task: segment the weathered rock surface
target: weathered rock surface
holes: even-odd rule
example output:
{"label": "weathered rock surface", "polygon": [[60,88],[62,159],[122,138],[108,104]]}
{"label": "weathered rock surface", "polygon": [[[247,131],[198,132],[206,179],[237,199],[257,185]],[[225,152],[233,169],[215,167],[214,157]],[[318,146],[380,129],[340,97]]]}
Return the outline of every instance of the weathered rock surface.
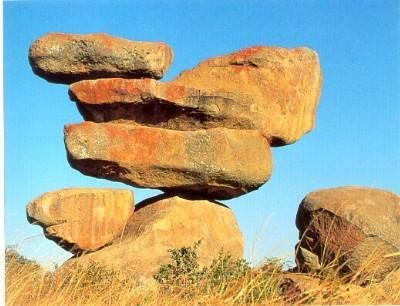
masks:
{"label": "weathered rock surface", "polygon": [[306,271],[313,269],[307,262],[313,262],[314,270],[318,267],[310,255],[314,254],[321,265],[331,262],[336,259],[338,263],[343,265],[343,272],[351,274],[358,272],[363,276],[371,280],[380,280],[390,271],[400,268],[400,258],[398,254],[400,250],[400,197],[392,192],[377,189],[360,187],[342,187],[313,192],[305,197],[299,208],[296,219],[296,224],[299,230],[300,243],[297,248],[296,260],[300,269]]}
{"label": "weathered rock surface", "polygon": [[123,182],[136,187],[154,188],[172,192],[196,194],[203,198],[224,199],[233,198],[259,188],[270,177],[272,169],[271,152],[267,141],[257,131],[245,130],[236,130],[221,128],[192,131],[179,131],[128,124],[84,122],[65,126],[65,143],[68,154],[70,165],[84,174],[106,179]]}
{"label": "weathered rock surface", "polygon": [[29,222],[40,225],[43,229],[46,237],[54,241],[65,249],[75,254],[86,252],[94,251],[106,245],[121,235],[126,224],[134,209],[134,204],[133,193],[128,190],[111,189],[77,188],[70,188],[46,193],[29,203],[27,207],[27,217]]}
{"label": "weathered rock surface", "polygon": [[85,79],[91,79],[113,77],[139,78],[146,77],[158,79],[163,77],[173,60],[173,50],[167,45],[160,42],[147,42],[131,41],[126,39],[115,37],[102,33],[83,35],[59,33],[49,33],[35,41],[30,48],[29,53],[29,57],[30,63],[35,74],[51,82],[64,83],[70,83]]}
{"label": "weathered rock surface", "polygon": [[223,93],[217,94],[210,92],[205,92],[194,88],[164,83],[151,79],[130,80],[118,78],[110,79],[87,80],[71,84],[69,92],[71,99],[77,102],[78,108],[85,119],[96,122],[121,121],[129,120],[144,125],[179,130],[195,130],[205,128],[225,127],[230,128],[255,129],[253,121],[239,116],[234,120],[225,120],[218,111],[221,103],[229,104],[232,111],[236,110],[237,114],[241,109],[246,116],[247,109],[235,101],[245,101],[249,98],[237,94]]}
{"label": "weathered rock surface", "polygon": [[100,122],[123,119],[134,120],[142,124],[158,126],[175,129],[184,129],[209,128],[221,126],[229,128],[248,129],[258,129],[270,140],[271,145],[283,145],[295,142],[305,133],[313,129],[322,86],[322,75],[318,55],[308,48],[287,49],[275,47],[251,47],[231,54],[206,60],[193,69],[184,72],[171,82],[163,83],[147,80],[108,80],[90,81],[73,84],[70,89],[70,97],[76,101],[85,119]]}
{"label": "weathered rock surface", "polygon": [[170,249],[193,246],[195,242],[201,239],[201,243],[199,247],[199,263],[203,265],[209,265],[222,249],[232,254],[234,258],[243,258],[243,238],[233,213],[229,208],[220,203],[203,200],[188,200],[178,196],[170,197],[164,195],[148,199],[138,204],[125,229],[123,237],[114,241],[112,245],[106,247],[96,252],[91,253],[69,260],[64,264],[64,268],[76,264],[84,265],[91,262],[97,263],[113,269],[125,271],[133,277],[151,278],[153,274],[157,272],[161,264],[169,262],[170,258],[168,251]]}

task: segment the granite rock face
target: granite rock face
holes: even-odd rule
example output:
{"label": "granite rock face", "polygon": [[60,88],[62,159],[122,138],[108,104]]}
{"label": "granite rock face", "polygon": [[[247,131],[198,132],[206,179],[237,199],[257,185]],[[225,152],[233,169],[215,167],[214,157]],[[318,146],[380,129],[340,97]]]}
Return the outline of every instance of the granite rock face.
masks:
{"label": "granite rock face", "polygon": [[50,82],[63,83],[69,84],[84,79],[92,79],[113,77],[136,78],[141,78],[146,77],[158,79],[162,78],[169,67],[173,60],[173,50],[167,45],[160,42],[147,42],[131,41],[126,39],[115,37],[102,33],[83,35],[59,33],[49,33],[35,41],[31,46],[29,52],[29,60],[34,73]]}
{"label": "granite rock face", "polygon": [[88,263],[93,262],[118,270],[122,270],[129,273],[134,277],[151,278],[161,265],[169,261],[169,255],[168,250],[191,246],[197,241],[201,240],[199,248],[199,264],[208,266],[223,248],[224,252],[229,252],[235,258],[243,258],[243,237],[233,213],[229,208],[220,203],[203,200],[196,200],[179,197],[158,196],[146,200],[136,205],[135,211],[128,222],[123,237],[114,241],[114,243],[96,252],[87,254],[75,259],[71,259],[64,264],[64,268],[76,264],[84,265]]}
{"label": "granite rock face", "polygon": [[96,123],[87,122],[79,124],[67,125],[65,129],[65,143],[68,154],[70,165],[84,174],[106,179],[123,182],[136,187],[155,188],[170,192],[189,193],[203,198],[226,199],[236,197],[256,189],[269,179],[272,169],[272,161],[270,148],[267,141],[256,131],[219,128],[193,131],[178,131],[119,123]]}
{"label": "granite rock face", "polygon": [[269,139],[271,145],[276,146],[294,143],[314,127],[316,111],[321,93],[322,75],[318,55],[309,48],[290,49],[260,46],[247,48],[230,54],[206,60],[193,69],[182,72],[178,77],[170,82],[162,83],[149,80],[110,80],[88,81],[71,85],[70,96],[76,102],[86,120],[101,122],[112,120],[133,120],[142,124],[177,129],[189,129],[223,127],[239,129],[256,129]]}
{"label": "granite rock face", "polygon": [[300,269],[304,271],[313,270],[307,263],[307,258],[311,258],[310,253],[314,255],[321,265],[337,260],[339,264],[343,265],[343,272],[351,274],[358,272],[362,275],[372,280],[380,280],[390,271],[400,268],[400,261],[399,256],[392,256],[400,251],[400,197],[392,192],[378,189],[359,187],[341,187],[313,192],[306,196],[299,207],[296,219],[296,224],[299,230],[300,243],[297,248],[296,260]]}
{"label": "granite rock face", "polygon": [[66,250],[76,254],[94,251],[106,245],[121,235],[127,222],[133,211],[134,207],[133,193],[128,190],[111,189],[77,188],[70,188],[46,193],[29,203],[27,207],[27,217],[29,222],[40,225],[43,229],[46,237],[54,241]]}

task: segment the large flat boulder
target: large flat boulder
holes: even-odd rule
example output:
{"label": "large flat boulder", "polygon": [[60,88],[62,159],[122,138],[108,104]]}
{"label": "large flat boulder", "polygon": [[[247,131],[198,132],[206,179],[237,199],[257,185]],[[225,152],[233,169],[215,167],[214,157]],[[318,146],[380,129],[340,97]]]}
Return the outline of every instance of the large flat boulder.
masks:
{"label": "large flat boulder", "polygon": [[221,128],[191,131],[180,131],[118,123],[99,123],[86,122],[79,124],[66,125],[65,130],[65,143],[68,154],[70,165],[84,174],[100,178],[123,182],[136,187],[153,188],[171,192],[189,193],[203,198],[226,199],[236,197],[256,189],[269,179],[272,169],[272,161],[270,148],[267,141],[259,132],[250,130],[236,130]]}
{"label": "large flat boulder", "polygon": [[42,227],[47,238],[52,240],[68,251],[77,254],[94,251],[106,245],[121,235],[126,224],[134,209],[134,203],[133,194],[130,190],[114,189],[74,188],[70,188],[46,193],[29,203],[27,207],[27,217],[29,222],[38,225]]}
{"label": "large flat boulder", "polygon": [[72,267],[77,264],[84,265],[94,262],[100,265],[128,273],[133,277],[142,278],[151,278],[158,270],[161,264],[168,263],[170,259],[169,249],[175,249],[192,246],[199,240],[201,240],[199,247],[199,264],[208,265],[217,257],[221,249],[229,253],[235,258],[243,258],[243,237],[232,210],[220,203],[203,200],[192,200],[176,196],[170,197],[162,195],[144,201],[136,205],[135,211],[131,217],[125,229],[124,234],[120,239],[116,239],[112,244],[98,251],[68,260],[62,268]]}
{"label": "large flat boulder", "polygon": [[[111,78],[109,79],[87,80],[71,84],[69,91],[70,98],[77,103],[79,109],[85,120],[96,122],[121,121],[133,121],[142,125],[179,130],[194,130],[198,129],[222,127],[234,129],[258,129],[253,119],[249,117],[249,111],[251,96],[238,93],[221,92],[217,94],[211,91],[203,91],[190,87],[165,83],[151,79],[133,79]],[[230,108],[229,115],[220,113],[221,107]]]}
{"label": "large flat boulder", "polygon": [[31,46],[29,52],[29,60],[34,73],[52,82],[69,84],[80,80],[113,77],[136,78],[141,78],[146,77],[158,79],[162,78],[169,67],[173,60],[173,52],[171,48],[164,43],[158,42],[151,42],[131,41],[126,39],[115,37],[102,33],[84,35],[60,33],[49,33],[38,39]]}
{"label": "large flat boulder", "polygon": [[304,198],[297,212],[296,223],[299,230],[300,242],[297,247],[296,259],[300,269],[304,271],[314,270],[335,261],[342,266],[341,271],[352,275],[357,274],[371,280],[380,280],[390,271],[400,268],[400,197],[392,192],[378,189],[359,187],[342,187],[312,192]]}
{"label": "large flat boulder", "polygon": [[290,49],[260,46],[245,49],[226,55],[206,60],[193,69],[182,72],[179,76],[170,82],[162,83],[149,80],[105,80],[81,82],[70,87],[70,96],[78,105],[85,119],[100,122],[112,120],[133,120],[143,124],[178,129],[212,128],[218,126],[241,129],[257,129],[270,140],[271,145],[275,146],[293,143],[314,128],[316,112],[320,97],[322,82],[322,73],[317,53],[305,47]]}

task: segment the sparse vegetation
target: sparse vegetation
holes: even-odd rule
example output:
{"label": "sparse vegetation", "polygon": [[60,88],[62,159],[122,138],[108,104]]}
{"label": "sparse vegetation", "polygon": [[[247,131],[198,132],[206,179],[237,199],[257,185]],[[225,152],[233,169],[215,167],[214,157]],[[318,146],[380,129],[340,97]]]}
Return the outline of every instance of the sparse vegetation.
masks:
{"label": "sparse vegetation", "polygon": [[192,246],[169,250],[171,261],[170,263],[161,265],[159,271],[154,275],[154,279],[161,284],[161,290],[171,293],[179,293],[183,295],[193,296],[203,294],[223,293],[233,284],[247,275],[251,270],[249,263],[242,259],[234,259],[230,254],[226,253],[221,250],[217,258],[213,260],[209,266],[200,267],[198,253],[198,248],[201,243],[200,239]]}
{"label": "sparse vegetation", "polygon": [[192,246],[169,250],[172,262],[168,264],[162,264],[158,272],[154,277],[160,284],[167,285],[184,286],[198,284],[207,279],[209,287],[215,287],[223,283],[243,277],[246,273],[250,271],[250,265],[244,259],[233,259],[231,255],[221,250],[218,257],[214,259],[210,266],[204,267],[200,267],[198,260],[199,258],[197,252],[202,240],[199,240]]}
{"label": "sparse vegetation", "polygon": [[198,253],[199,242],[192,246],[170,250],[171,262],[161,266],[153,282],[140,283],[126,275],[121,271],[112,271],[93,263],[85,267],[80,266],[59,272],[47,272],[35,262],[27,259],[11,248],[6,248],[6,305],[208,305],[212,304],[225,305],[282,304],[400,304],[400,270],[394,271],[381,283],[372,283],[362,287],[348,280],[334,277],[335,273],[327,273],[328,266],[322,272],[313,275],[295,274],[284,271],[282,261],[277,259],[268,259],[259,267],[253,268],[245,261],[235,259],[223,252],[208,266],[200,267]]}

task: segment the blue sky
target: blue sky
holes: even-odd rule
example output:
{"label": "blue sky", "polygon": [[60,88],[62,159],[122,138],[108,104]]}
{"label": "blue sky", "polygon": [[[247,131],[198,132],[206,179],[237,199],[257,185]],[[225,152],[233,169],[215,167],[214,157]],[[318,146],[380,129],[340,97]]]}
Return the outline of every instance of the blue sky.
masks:
{"label": "blue sky", "polygon": [[[75,105],[68,98],[66,85],[48,83],[32,73],[27,57],[29,46],[34,40],[48,32],[92,33],[101,32],[134,40],[164,41],[174,49],[175,61],[163,80],[169,80],[185,69],[189,69],[204,59],[254,45],[269,45],[286,47],[307,46],[319,52],[324,78],[324,82],[315,130],[293,145],[273,149],[274,169],[271,180],[256,191],[241,197],[224,202],[234,210],[246,240],[246,258],[255,261],[267,256],[292,256],[297,237],[295,218],[298,205],[306,194],[317,189],[348,185],[360,185],[388,189],[400,194],[400,5],[398,1],[205,1],[5,1],[4,9],[5,206],[6,244],[16,244],[22,253],[43,263],[62,262],[70,255],[44,237],[40,227],[28,224],[25,215],[26,203],[45,192],[73,186],[132,188],[121,184],[85,176],[68,166],[63,141],[63,126],[67,123],[74,123],[83,121]],[[136,202],[157,194],[154,190],[134,189]]]}

